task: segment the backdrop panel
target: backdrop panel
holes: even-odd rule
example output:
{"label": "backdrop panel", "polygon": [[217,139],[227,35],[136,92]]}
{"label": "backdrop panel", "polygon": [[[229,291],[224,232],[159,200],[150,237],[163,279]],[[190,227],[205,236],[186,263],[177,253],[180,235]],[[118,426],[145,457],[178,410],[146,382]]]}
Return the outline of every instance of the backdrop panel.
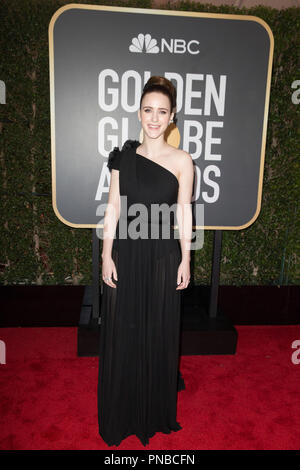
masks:
{"label": "backdrop panel", "polygon": [[270,27],[258,17],[190,12],[69,4],[56,11],[49,25],[53,208],[60,220],[68,225],[78,227],[96,227],[100,220],[96,207],[107,202],[110,174],[107,168],[107,156],[114,146],[121,146],[128,138],[142,140],[141,130],[137,115],[142,88],[151,75],[162,75],[170,79],[177,88],[177,128],[170,128],[169,143],[190,153],[196,166],[196,176],[192,201],[204,206],[204,223],[195,227],[209,229],[242,229],[254,222],[260,211],[267,123],[274,41]]}

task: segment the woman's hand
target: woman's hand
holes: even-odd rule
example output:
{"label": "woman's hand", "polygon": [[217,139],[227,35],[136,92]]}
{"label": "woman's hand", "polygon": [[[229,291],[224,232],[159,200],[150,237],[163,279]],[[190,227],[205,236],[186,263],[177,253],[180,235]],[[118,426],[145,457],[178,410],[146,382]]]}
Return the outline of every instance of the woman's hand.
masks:
{"label": "woman's hand", "polygon": [[190,261],[188,260],[182,260],[178,268],[177,281],[177,286],[176,290],[181,290],[187,287],[189,283],[190,279]]}
{"label": "woman's hand", "polygon": [[[118,280],[117,276],[117,272],[115,264],[111,256],[107,256],[102,258],[102,278],[105,283],[111,287],[116,288],[116,284],[113,283],[112,278],[112,273],[114,277],[114,280]],[[107,278],[111,278],[108,281]]]}

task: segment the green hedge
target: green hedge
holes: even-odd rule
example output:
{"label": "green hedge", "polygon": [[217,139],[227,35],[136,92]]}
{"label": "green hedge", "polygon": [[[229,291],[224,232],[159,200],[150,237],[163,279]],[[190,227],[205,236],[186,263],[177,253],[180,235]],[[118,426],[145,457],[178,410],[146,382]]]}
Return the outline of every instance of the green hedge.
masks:
{"label": "green hedge", "polygon": [[[2,20],[0,45],[1,61],[0,79],[6,83],[6,105],[0,105],[0,136],[1,182],[0,283],[5,284],[90,284],[92,280],[92,230],[72,228],[62,223],[56,216],[52,208],[51,195],[51,171],[48,30],[49,21],[56,10],[67,3],[108,4],[144,8],[152,8],[151,2],[146,0],[129,2],[30,0],[1,0],[0,11]],[[274,34],[275,44],[267,138],[262,206],[259,217],[253,225],[241,231],[223,231],[221,274],[220,283],[224,285],[276,285],[299,284],[299,250],[297,246],[299,238],[299,220],[297,213],[299,198],[299,133],[296,128],[299,123],[299,109],[291,100],[292,90],[291,83],[300,78],[297,58],[299,49],[299,8],[292,8],[280,11],[264,7],[242,9],[226,6],[217,7],[189,2],[182,2],[175,5],[166,5],[167,9],[252,15],[260,17],[268,23]],[[206,230],[204,248],[192,253],[192,276],[196,284],[210,284],[213,231]]]}

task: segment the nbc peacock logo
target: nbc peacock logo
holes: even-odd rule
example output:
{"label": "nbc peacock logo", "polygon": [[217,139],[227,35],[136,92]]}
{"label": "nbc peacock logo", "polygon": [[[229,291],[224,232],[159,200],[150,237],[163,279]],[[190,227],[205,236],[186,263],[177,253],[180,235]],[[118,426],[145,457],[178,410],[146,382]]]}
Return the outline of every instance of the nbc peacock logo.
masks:
{"label": "nbc peacock logo", "polygon": [[150,34],[145,34],[140,33],[137,37],[133,37],[131,45],[129,47],[129,52],[140,53],[144,52],[149,53],[155,53],[153,54],[159,53],[159,48],[157,44],[157,40],[153,38],[152,38]]}

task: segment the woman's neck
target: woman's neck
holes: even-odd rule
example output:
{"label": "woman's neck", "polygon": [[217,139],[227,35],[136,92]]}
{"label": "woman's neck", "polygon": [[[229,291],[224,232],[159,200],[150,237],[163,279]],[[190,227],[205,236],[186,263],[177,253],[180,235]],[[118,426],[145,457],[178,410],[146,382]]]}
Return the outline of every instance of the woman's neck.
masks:
{"label": "woman's neck", "polygon": [[165,151],[167,145],[165,141],[163,134],[159,139],[150,139],[146,137],[144,137],[143,141],[141,144],[142,150],[147,157],[152,158],[156,158],[161,155],[163,151]]}

